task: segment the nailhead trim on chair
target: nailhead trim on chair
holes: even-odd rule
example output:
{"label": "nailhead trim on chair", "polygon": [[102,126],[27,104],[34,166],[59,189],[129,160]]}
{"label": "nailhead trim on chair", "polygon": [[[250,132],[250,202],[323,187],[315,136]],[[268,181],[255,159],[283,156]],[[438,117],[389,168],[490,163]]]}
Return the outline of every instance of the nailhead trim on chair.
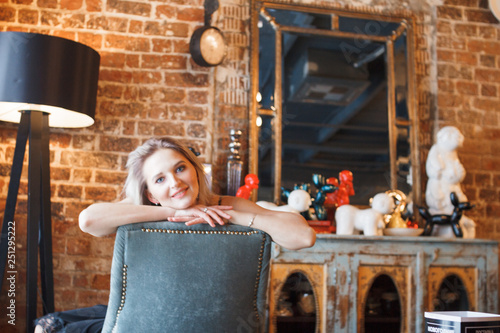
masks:
{"label": "nailhead trim on chair", "polygon": [[262,266],[262,262],[263,258],[265,241],[266,237],[267,236],[263,235],[260,253],[259,256],[259,261],[256,280],[254,291],[254,299],[253,303],[257,321],[258,323],[260,320],[260,315],[259,317],[257,302],[258,288],[261,276]]}
{"label": "nailhead trim on chair", "polygon": [[260,232],[256,230],[248,231],[244,231],[246,232],[241,231],[237,232],[233,231],[225,231],[221,230],[211,231],[189,230],[183,230],[163,229],[142,228],[142,231],[145,232],[165,233],[172,234],[216,234],[239,235],[250,235],[259,233]]}
{"label": "nailhead trim on chair", "polygon": [[116,320],[115,325],[116,325],[118,318],[124,306],[126,297],[127,279],[127,272],[128,266],[125,264],[124,263],[122,270],[123,271],[122,276],[122,294],[121,298],[120,305],[118,308],[116,316]]}

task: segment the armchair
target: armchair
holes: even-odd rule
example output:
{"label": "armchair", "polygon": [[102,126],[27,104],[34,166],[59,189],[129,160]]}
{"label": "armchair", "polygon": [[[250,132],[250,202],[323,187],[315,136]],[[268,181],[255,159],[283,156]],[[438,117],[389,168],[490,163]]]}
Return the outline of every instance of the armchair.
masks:
{"label": "armchair", "polygon": [[220,226],[213,228],[205,224],[187,227],[183,223],[163,222],[150,222],[119,226],[116,237],[111,271],[110,294],[103,332],[239,332],[264,332],[266,328],[266,301],[271,243],[270,236],[260,230],[234,225]]}

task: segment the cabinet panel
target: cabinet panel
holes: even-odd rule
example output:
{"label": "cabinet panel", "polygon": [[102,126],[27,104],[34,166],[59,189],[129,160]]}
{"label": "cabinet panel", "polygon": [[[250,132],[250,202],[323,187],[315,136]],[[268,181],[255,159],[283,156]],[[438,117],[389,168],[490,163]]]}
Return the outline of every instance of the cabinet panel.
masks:
{"label": "cabinet panel", "polygon": [[396,288],[398,295],[401,314],[400,313],[401,323],[401,332],[407,332],[408,330],[407,324],[405,319],[408,318],[408,309],[404,305],[408,304],[408,296],[410,293],[411,278],[408,267],[400,266],[360,266],[358,270],[357,312],[358,316],[357,321],[358,323],[357,332],[365,332],[365,310],[367,305],[369,293],[376,279],[384,275],[389,277]]}
{"label": "cabinet panel", "polygon": [[299,273],[303,274],[311,284],[315,298],[316,312],[316,332],[325,332],[325,316],[321,311],[326,308],[325,301],[326,296],[325,287],[325,269],[324,265],[314,264],[299,264],[301,263],[287,264],[274,263],[271,265],[270,280],[270,297],[269,301],[270,317],[270,332],[277,332],[278,306],[281,292],[287,280],[292,274]]}
{"label": "cabinet panel", "polygon": [[[443,297],[447,296],[438,294],[443,283],[447,284],[450,296],[447,298],[454,297],[453,294],[463,294],[467,299],[469,308],[459,310],[477,311],[477,301],[478,271],[476,267],[442,267],[440,266],[436,267],[429,267],[428,284],[429,282],[427,304],[426,308],[430,311],[441,310],[436,308],[438,302],[444,302]],[[447,277],[452,277],[457,276],[463,285],[452,282],[445,281]]]}

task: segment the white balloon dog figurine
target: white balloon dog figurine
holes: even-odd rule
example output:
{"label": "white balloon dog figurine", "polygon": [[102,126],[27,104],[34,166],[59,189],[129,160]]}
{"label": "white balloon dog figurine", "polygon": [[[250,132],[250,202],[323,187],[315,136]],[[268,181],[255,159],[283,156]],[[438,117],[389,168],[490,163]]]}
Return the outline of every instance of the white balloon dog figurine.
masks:
{"label": "white balloon dog figurine", "polygon": [[336,233],[339,235],[352,235],[356,229],[356,231],[363,231],[364,236],[372,236],[383,235],[383,229],[385,228],[384,215],[392,212],[395,207],[394,199],[385,193],[379,193],[374,196],[369,209],[359,209],[351,205],[345,205],[338,207],[335,214],[336,224]]}
{"label": "white balloon dog figurine", "polygon": [[303,212],[308,210],[312,203],[310,195],[306,190],[298,189],[291,192],[288,198],[288,204],[283,206],[279,206],[273,203],[265,201],[258,201],[256,204],[264,208],[271,210],[285,211],[297,213]]}

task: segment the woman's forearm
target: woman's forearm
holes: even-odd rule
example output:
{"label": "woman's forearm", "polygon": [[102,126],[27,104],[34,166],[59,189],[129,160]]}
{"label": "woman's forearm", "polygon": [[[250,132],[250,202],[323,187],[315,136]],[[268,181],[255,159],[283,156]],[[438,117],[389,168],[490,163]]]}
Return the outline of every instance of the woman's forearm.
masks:
{"label": "woman's forearm", "polygon": [[170,216],[175,215],[175,210],[167,207],[162,207],[143,205],[138,205],[124,202],[122,203],[97,203],[90,206],[81,212],[79,216],[79,225],[81,230],[98,237],[105,236],[114,233],[119,226],[133,223],[165,220]]}
{"label": "woman's forearm", "polygon": [[286,248],[294,250],[310,247],[314,245],[316,239],[316,235],[314,231],[300,215],[294,213],[270,211],[251,212],[227,211],[231,216],[230,222],[236,224],[248,226],[252,220],[251,227],[262,230],[271,236],[274,242]]}

